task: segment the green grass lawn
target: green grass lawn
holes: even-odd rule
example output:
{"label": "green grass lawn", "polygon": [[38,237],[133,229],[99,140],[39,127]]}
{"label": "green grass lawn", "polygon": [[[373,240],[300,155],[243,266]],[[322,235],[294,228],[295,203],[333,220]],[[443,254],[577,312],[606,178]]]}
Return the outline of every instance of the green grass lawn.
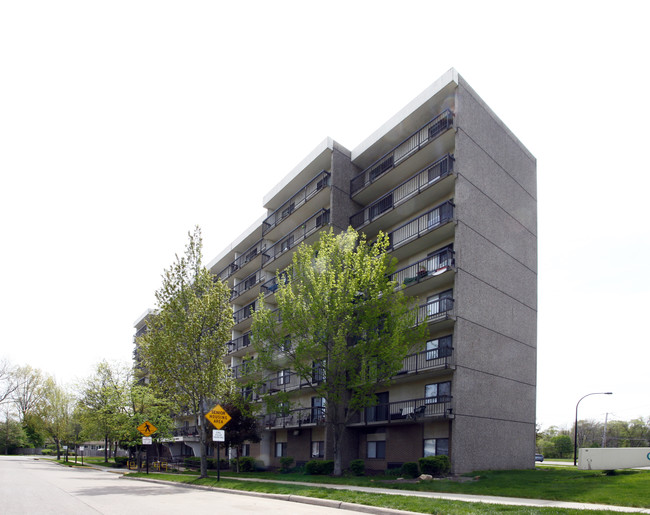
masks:
{"label": "green grass lawn", "polygon": [[[265,483],[252,481],[237,481],[224,476],[219,483],[215,477],[211,477],[204,479],[198,479],[196,475],[180,474],[158,474],[148,476],[172,481],[244,491],[259,492],[288,495],[296,495],[320,498],[373,506],[391,508],[431,514],[478,514],[501,513],[545,514],[579,514],[612,513],[607,511],[589,510],[569,510],[553,508],[531,508],[527,507],[440,500],[428,498],[337,490],[313,486],[313,487],[294,484]],[[278,479],[284,479],[285,475],[270,474]],[[147,474],[131,474],[135,477],[147,477]],[[509,472],[510,477],[517,475],[519,471]],[[499,495],[494,492],[489,492],[490,495]],[[503,476],[498,482],[506,480]],[[443,482],[436,480],[435,484]],[[388,486],[381,483],[379,486]],[[485,478],[486,483],[490,480]]]}

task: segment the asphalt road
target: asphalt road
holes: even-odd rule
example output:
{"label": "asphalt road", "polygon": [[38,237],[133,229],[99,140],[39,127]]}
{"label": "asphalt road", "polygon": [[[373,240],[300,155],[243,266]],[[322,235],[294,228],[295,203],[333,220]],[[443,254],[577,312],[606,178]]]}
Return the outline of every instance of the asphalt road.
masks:
{"label": "asphalt road", "polygon": [[128,515],[132,514],[177,515],[224,514],[233,515],[259,513],[270,515],[293,513],[308,515],[339,515],[357,513],[353,511],[265,498],[186,488],[177,486],[121,479],[120,474],[86,468],[64,467],[48,461],[19,456],[0,456],[0,512],[4,515],[32,514],[45,515],[51,514],[62,515]]}

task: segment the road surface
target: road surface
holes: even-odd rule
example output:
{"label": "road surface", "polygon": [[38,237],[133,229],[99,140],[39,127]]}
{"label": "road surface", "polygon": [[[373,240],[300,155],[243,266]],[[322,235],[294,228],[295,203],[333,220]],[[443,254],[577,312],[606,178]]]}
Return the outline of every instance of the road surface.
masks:
{"label": "road surface", "polygon": [[46,515],[52,514],[61,515],[129,515],[133,514],[176,515],[224,514],[233,515],[259,513],[266,515],[285,515],[289,513],[298,513],[306,515],[340,515],[358,513],[353,511],[265,498],[186,488],[173,485],[152,483],[123,479],[121,475],[107,471],[73,467],[64,467],[50,461],[20,456],[0,456],[0,513],[7,515],[31,514]]}

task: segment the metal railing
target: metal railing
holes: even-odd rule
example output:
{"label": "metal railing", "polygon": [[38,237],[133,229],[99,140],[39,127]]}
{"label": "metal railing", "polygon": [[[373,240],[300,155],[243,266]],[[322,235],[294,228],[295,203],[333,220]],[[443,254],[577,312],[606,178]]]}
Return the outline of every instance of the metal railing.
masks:
{"label": "metal railing", "polygon": [[238,310],[233,313],[234,324],[237,324],[252,316],[256,306],[256,302],[254,302]]}
{"label": "metal railing", "polygon": [[350,225],[356,229],[371,222],[385,212],[391,210],[405,199],[417,193],[453,172],[453,165],[454,159],[453,155],[448,154],[431,165],[420,171],[390,191],[368,206],[350,217]]}
{"label": "metal railing", "polygon": [[452,351],[452,347],[448,347],[441,349],[435,349],[423,351],[406,356],[403,360],[403,364],[402,368],[396,375],[410,373],[418,373],[419,371],[428,370],[436,368],[442,368],[446,369],[450,366]]}
{"label": "metal railing", "polygon": [[243,266],[257,257],[257,255],[261,253],[263,249],[263,241],[261,238],[260,240],[247,249],[231,263],[218,273],[215,277],[224,281],[227,279]]}
{"label": "metal railing", "polygon": [[241,281],[234,285],[231,291],[231,295],[230,299],[231,301],[246,291],[252,288],[261,281],[262,276],[261,271],[256,271]]}
{"label": "metal railing", "polygon": [[366,408],[355,414],[350,421],[351,424],[388,423],[399,420],[408,420],[415,421],[423,418],[440,417],[446,418],[451,415],[451,396],[445,395],[446,396],[431,397],[412,399],[394,402],[377,404],[376,406]]}
{"label": "metal railing", "polygon": [[397,228],[388,234],[389,240],[389,250],[392,250],[411,240],[418,238],[422,235],[452,220],[453,218],[454,206],[453,202],[449,200]]}
{"label": "metal railing", "polygon": [[304,425],[321,425],[325,423],[326,417],[326,411],[324,407],[313,407],[309,408],[301,408],[289,410],[283,413],[275,413],[262,416],[262,423],[267,429],[280,428],[300,427]]}
{"label": "metal railing", "polygon": [[329,215],[330,213],[328,209],[322,209],[303,222],[302,224],[295,228],[292,232],[263,252],[262,257],[262,266],[263,266],[274,260],[282,254],[297,245],[319,229],[329,223]]}
{"label": "metal railing", "polygon": [[241,364],[230,367],[231,377],[237,379],[241,378],[248,373],[252,371],[253,366],[253,362],[245,362]]}
{"label": "metal railing", "polygon": [[329,184],[330,172],[323,170],[306,185],[265,219],[262,225],[262,234],[265,234],[284,220]]}
{"label": "metal railing", "polygon": [[417,310],[416,323],[417,324],[447,319],[453,311],[454,303],[454,299],[450,297],[443,297],[426,303],[415,308]]}
{"label": "metal railing", "polygon": [[450,267],[454,265],[454,251],[448,247],[441,251],[418,261],[408,266],[398,270],[389,276],[389,279],[396,282],[399,287],[399,285],[408,286],[421,281],[429,277],[434,276]]}
{"label": "metal railing", "polygon": [[187,436],[192,436],[199,437],[199,430],[197,426],[193,425],[194,426],[189,426],[176,428],[172,429],[172,435],[176,437]]}
{"label": "metal railing", "polygon": [[453,113],[448,109],[434,118],[368,167],[350,181],[350,191],[352,196],[388,171],[432,141],[445,131],[453,126]]}
{"label": "metal railing", "polygon": [[228,342],[228,352],[235,352],[239,350],[247,347],[251,345],[251,333],[250,331]]}

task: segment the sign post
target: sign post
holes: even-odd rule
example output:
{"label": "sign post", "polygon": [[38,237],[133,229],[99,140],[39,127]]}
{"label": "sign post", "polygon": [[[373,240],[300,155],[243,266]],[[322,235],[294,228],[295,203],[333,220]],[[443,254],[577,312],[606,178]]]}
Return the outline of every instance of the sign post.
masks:
{"label": "sign post", "polygon": [[145,421],[137,427],[138,431],[143,435],[142,441],[142,445],[145,446],[146,456],[146,473],[149,474],[149,466],[148,453],[149,447],[152,443],[152,439],[151,435],[158,430],[153,424],[148,421]]}
{"label": "sign post", "polygon": [[82,467],[84,464],[84,451],[85,447],[80,445],[79,450],[81,453],[81,461]]}
{"label": "sign post", "polygon": [[225,431],[218,431],[226,424],[230,421],[232,417],[219,405],[217,405],[204,416],[218,429],[213,430],[213,441],[217,441],[217,481],[220,482],[220,442],[225,440]]}

